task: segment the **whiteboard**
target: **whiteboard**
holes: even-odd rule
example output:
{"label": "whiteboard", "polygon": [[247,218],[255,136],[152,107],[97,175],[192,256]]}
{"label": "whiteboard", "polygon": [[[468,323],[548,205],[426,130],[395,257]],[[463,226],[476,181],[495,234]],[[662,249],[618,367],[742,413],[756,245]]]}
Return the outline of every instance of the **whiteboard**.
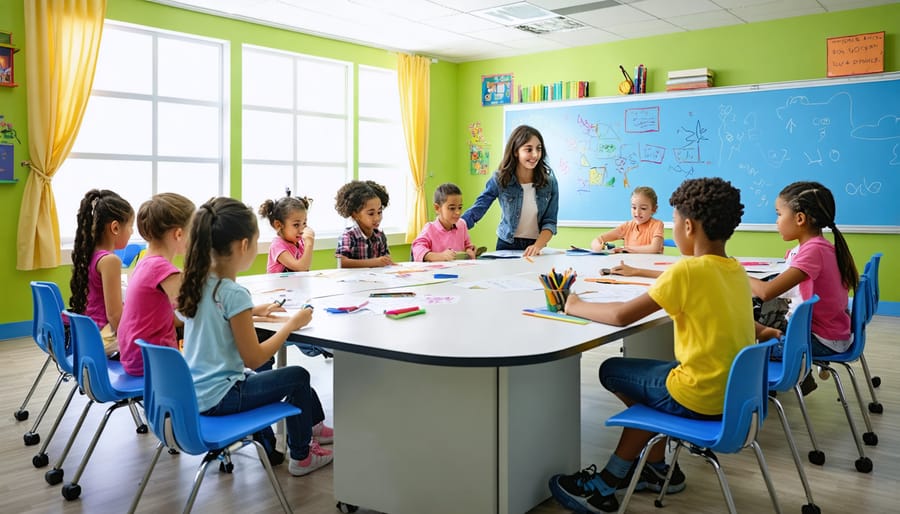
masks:
{"label": "whiteboard", "polygon": [[774,200],[785,185],[798,180],[819,180],[833,192],[837,205],[836,224],[844,232],[900,233],[900,72],[869,76],[716,88],[683,92],[656,93],[571,101],[512,105],[504,108],[504,125],[506,137],[519,124],[530,124],[542,133],[549,162],[560,183],[559,225],[566,226],[616,225],[630,218],[630,192],[637,186],[652,186],[659,197],[658,219],[671,222],[670,194],[684,179],[720,175],[740,189],[744,211],[741,230],[775,230]]}

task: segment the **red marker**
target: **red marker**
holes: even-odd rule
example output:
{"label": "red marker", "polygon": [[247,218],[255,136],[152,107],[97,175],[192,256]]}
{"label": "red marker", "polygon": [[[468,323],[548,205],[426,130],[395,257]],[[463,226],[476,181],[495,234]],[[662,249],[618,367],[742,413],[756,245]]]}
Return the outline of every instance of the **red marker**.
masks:
{"label": "red marker", "polygon": [[420,309],[420,307],[416,306],[415,307],[411,307],[399,309],[389,310],[384,311],[384,314],[391,315],[396,315],[416,311]]}

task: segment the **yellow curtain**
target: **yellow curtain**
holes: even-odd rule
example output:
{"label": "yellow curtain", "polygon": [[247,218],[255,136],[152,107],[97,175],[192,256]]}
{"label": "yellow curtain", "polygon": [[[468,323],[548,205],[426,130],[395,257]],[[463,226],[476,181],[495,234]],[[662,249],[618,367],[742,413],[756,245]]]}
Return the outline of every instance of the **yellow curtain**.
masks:
{"label": "yellow curtain", "polygon": [[427,165],[427,158],[429,134],[430,104],[430,69],[431,59],[426,57],[398,54],[398,77],[401,114],[407,150],[413,181],[415,185],[415,194],[411,207],[406,237],[407,244],[413,242],[427,221],[427,206],[424,188]]}
{"label": "yellow curtain", "polygon": [[17,270],[28,270],[56,267],[60,264],[60,238],[57,211],[51,185],[52,178],[70,152],[81,124],[92,87],[106,8],[106,0],[27,0],[25,4],[25,46],[29,145],[31,170],[25,184],[19,219],[17,239]]}

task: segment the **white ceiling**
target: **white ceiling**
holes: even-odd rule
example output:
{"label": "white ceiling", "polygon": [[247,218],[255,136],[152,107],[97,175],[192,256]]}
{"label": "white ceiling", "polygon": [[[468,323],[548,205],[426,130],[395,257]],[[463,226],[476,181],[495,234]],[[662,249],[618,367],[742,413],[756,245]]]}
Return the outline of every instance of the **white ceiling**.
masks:
{"label": "white ceiling", "polygon": [[537,35],[472,15],[472,11],[512,4],[519,0],[148,0],[155,2],[230,17],[369,46],[430,56],[453,62],[461,62],[519,55],[643,37],[895,3],[900,0],[529,0],[530,4],[552,11],[583,23],[586,27],[575,30]]}

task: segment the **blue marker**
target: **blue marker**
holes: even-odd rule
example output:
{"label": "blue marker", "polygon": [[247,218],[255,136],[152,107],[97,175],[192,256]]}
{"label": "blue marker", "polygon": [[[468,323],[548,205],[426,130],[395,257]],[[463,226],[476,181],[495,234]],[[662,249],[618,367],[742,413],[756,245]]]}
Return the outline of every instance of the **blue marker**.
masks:
{"label": "blue marker", "polygon": [[460,277],[456,274],[451,274],[437,273],[432,276],[436,279],[455,279]]}

